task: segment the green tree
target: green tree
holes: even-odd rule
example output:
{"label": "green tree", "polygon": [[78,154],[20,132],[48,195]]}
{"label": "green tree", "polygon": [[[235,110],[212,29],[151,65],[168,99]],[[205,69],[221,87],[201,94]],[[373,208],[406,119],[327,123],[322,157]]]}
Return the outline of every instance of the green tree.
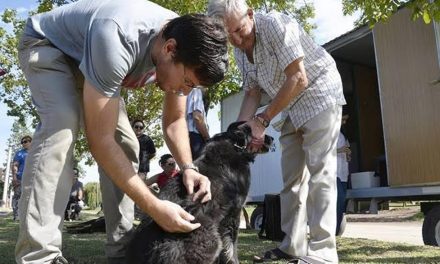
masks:
{"label": "green tree", "polygon": [[102,201],[102,197],[100,187],[98,183],[96,182],[88,182],[84,187],[84,201],[87,206],[91,209],[93,210],[101,206]]}
{"label": "green tree", "polygon": [[8,146],[12,147],[14,153],[20,149],[22,148],[21,143],[21,141],[22,137],[27,136],[32,136],[33,132],[29,129],[27,125],[22,123],[18,120],[15,120],[12,126],[11,132],[12,132],[10,137],[8,140]]}
{"label": "green tree", "polygon": [[[26,123],[27,118],[31,120],[31,126],[35,127],[38,123],[38,117],[32,103],[27,83],[18,65],[17,51],[18,41],[24,26],[25,18],[19,17],[16,10],[7,9],[1,16],[3,22],[12,28],[12,32],[0,27],[0,66],[9,72],[3,78],[0,84],[4,87],[0,92],[0,96],[8,108],[7,114],[18,118],[19,122]],[[162,102],[163,94],[156,86],[150,85],[144,89],[123,91],[122,96],[126,104],[129,119],[142,119],[146,123],[147,133],[151,136],[157,148],[163,145],[163,139],[161,130]],[[297,0],[273,0],[269,1],[261,0],[252,0],[248,2],[254,9],[262,11],[278,10],[292,14],[309,32],[314,26],[307,21],[314,16],[314,9],[312,4],[300,2],[301,6],[297,5]],[[232,55],[230,58],[231,69],[222,83],[209,89],[207,94],[208,104],[211,108],[223,98],[239,90],[241,80]],[[155,2],[180,14],[199,12],[205,12],[207,0],[186,1],[174,0],[156,0]],[[85,160],[87,164],[92,164],[93,160],[89,152],[84,134],[80,133],[74,152],[76,161]],[[75,1],[69,0],[39,0],[37,10],[30,12],[30,15],[50,10],[58,6]]]}
{"label": "green tree", "polygon": [[414,0],[410,1],[406,0],[342,0],[343,6],[343,11],[344,15],[349,15],[353,14],[357,11],[361,11],[362,14],[357,24],[369,24],[371,27],[378,22],[386,22],[398,8],[402,6],[406,6],[412,10],[412,19],[414,20],[419,18],[423,19],[425,23],[430,23],[433,21],[440,21],[440,0]]}

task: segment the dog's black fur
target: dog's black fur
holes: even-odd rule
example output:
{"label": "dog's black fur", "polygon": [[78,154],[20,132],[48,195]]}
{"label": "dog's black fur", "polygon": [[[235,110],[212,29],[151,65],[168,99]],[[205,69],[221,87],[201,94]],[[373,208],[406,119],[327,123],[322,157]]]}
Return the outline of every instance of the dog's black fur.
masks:
{"label": "dog's black fur", "polygon": [[[180,175],[169,181],[159,194],[159,198],[168,200],[177,203],[194,216],[197,223],[201,223],[201,227],[189,233],[169,233],[164,231],[150,218],[140,224],[136,231],[127,251],[127,263],[133,264],[137,263],[148,264],[199,264],[222,263],[239,263],[236,244],[240,219],[240,213],[245,201],[250,185],[250,172],[249,163],[253,161],[256,155],[245,150],[252,135],[248,126],[237,128],[242,123],[233,123],[226,132],[215,135],[206,145],[201,156],[194,162],[199,168],[201,174],[206,175],[211,181],[212,200],[202,205],[200,200],[193,202],[192,195],[188,195]],[[267,151],[272,142],[272,137],[266,136],[263,148]]]}

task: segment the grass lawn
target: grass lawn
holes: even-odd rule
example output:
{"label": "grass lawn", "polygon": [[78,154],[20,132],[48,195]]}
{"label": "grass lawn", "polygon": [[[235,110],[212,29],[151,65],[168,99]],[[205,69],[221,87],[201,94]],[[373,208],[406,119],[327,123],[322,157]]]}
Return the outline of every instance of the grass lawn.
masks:
{"label": "grass lawn", "polygon": [[[341,263],[414,263],[426,264],[431,263],[440,263],[440,248],[436,247],[422,246],[415,246],[406,244],[383,242],[374,240],[346,238],[338,238],[338,250]],[[93,263],[102,264],[106,263],[103,250],[105,238],[104,233],[83,234],[75,235],[64,233],[63,240],[63,253],[70,263],[79,264]],[[0,218],[0,262],[5,264],[14,263],[14,248],[16,239],[18,232],[18,223],[12,221],[11,217]],[[252,263],[252,256],[265,250],[276,246],[276,243],[258,239],[255,231],[250,231],[246,230],[240,232],[239,241],[239,257],[241,263]],[[89,212],[85,211],[82,217],[89,219],[95,216]],[[72,223],[66,223],[67,226]]]}

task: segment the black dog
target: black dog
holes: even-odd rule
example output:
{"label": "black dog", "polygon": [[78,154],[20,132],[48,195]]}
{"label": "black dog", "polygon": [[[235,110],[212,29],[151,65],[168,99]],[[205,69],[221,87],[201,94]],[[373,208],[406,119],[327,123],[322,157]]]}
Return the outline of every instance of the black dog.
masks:
{"label": "black dog", "polygon": [[[251,130],[247,126],[238,128],[241,123],[232,123],[226,132],[215,135],[206,145],[201,155],[194,163],[199,167],[200,173],[210,178],[211,186],[212,200],[204,204],[199,201],[192,202],[192,195],[188,195],[180,175],[169,181],[159,194],[159,198],[168,200],[177,203],[194,216],[196,222],[201,223],[201,227],[189,233],[169,233],[164,231],[150,218],[140,224],[136,231],[127,251],[127,263],[133,264],[138,263],[147,264],[199,264],[222,263],[239,263],[237,252],[237,239],[240,220],[240,213],[245,201],[250,185],[250,172],[249,163],[254,161],[255,154],[249,153],[246,149],[251,136]],[[267,152],[273,139],[267,135],[261,152]]]}

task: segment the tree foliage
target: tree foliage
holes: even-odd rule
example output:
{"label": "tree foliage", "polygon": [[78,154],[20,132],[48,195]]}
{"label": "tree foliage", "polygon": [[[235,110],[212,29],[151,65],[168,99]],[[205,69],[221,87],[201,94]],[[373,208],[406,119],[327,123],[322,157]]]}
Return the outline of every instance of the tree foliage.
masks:
{"label": "tree foliage", "polygon": [[83,188],[84,188],[84,201],[85,203],[89,208],[93,210],[101,206],[102,200],[102,196],[100,188],[99,183],[95,182],[91,182],[86,184]]}
{"label": "tree foliage", "polygon": [[22,148],[21,141],[22,137],[27,136],[32,136],[33,133],[30,130],[26,124],[22,124],[19,120],[15,120],[13,124],[11,129],[12,133],[9,139],[8,140],[8,146],[11,146],[13,150],[13,154]]}
{"label": "tree foliage", "polygon": [[[0,92],[0,96],[8,108],[7,114],[17,118],[18,122],[24,125],[29,120],[34,129],[39,122],[37,113],[32,103],[27,83],[18,65],[17,49],[19,38],[23,29],[26,18],[18,16],[17,11],[12,9],[7,9],[1,16],[2,21],[6,24],[9,29],[0,27],[0,66],[8,72],[0,81],[3,88]],[[161,129],[162,104],[163,94],[155,85],[149,85],[145,89],[124,91],[122,95],[126,104],[127,112],[130,119],[143,119],[146,125],[146,132],[151,136],[157,148],[163,145],[163,139]],[[313,5],[303,1],[298,5],[294,0],[252,0],[248,3],[256,10],[263,11],[278,10],[288,13],[297,18],[300,23],[309,31],[314,27],[307,20],[315,15]],[[223,98],[239,90],[241,80],[232,55],[230,58],[230,70],[222,83],[208,89],[207,96],[208,105],[212,107]],[[207,1],[203,0],[186,1],[178,0],[155,0],[156,3],[172,10],[179,14],[199,12],[205,12]],[[80,133],[74,152],[76,161],[85,160],[87,164],[92,164],[93,160],[89,152],[84,133]],[[29,15],[47,11],[75,0],[39,0],[37,10],[30,11]]]}
{"label": "tree foliage", "polygon": [[412,10],[412,19],[414,20],[422,18],[425,23],[430,23],[433,21],[440,21],[440,0],[414,0],[410,1],[406,0],[342,0],[343,6],[343,11],[344,15],[349,15],[353,14],[357,11],[361,11],[362,13],[361,17],[358,22],[358,24],[368,24],[372,27],[375,23],[387,21],[398,8],[402,6],[406,6]]}

